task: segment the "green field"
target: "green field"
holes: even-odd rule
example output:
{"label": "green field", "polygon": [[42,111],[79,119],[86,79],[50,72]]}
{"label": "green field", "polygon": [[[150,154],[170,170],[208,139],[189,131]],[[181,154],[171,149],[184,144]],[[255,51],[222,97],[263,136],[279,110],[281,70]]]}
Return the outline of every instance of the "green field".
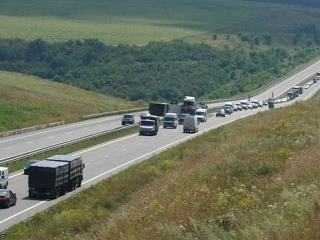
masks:
{"label": "green field", "polygon": [[46,80],[31,76],[22,75],[22,74],[0,71],[0,110],[1,114],[0,123],[0,132],[43,124],[62,120],[68,122],[80,121],[83,116],[91,114],[124,109],[131,109],[136,107],[140,107],[139,103],[126,102],[125,100],[107,96],[93,92],[82,90],[78,88]]}
{"label": "green field", "polygon": [[[118,1],[93,1],[89,0],[71,1],[62,0],[56,1],[42,1],[38,0],[28,1],[14,0],[1,3],[0,16],[0,38],[21,38],[29,40],[39,38],[50,42],[61,41],[69,39],[77,39],[96,38],[108,44],[115,45],[120,43],[127,44],[144,45],[151,41],[167,41],[179,38],[185,38],[191,41],[207,41],[212,38],[212,34],[216,32],[237,32],[252,23],[260,23],[252,27],[263,32],[273,31],[267,25],[271,24],[273,29],[276,25],[283,31],[282,24],[287,25],[291,18],[304,19],[307,14],[310,22],[315,22],[309,11],[317,12],[313,9],[299,9],[300,13],[290,12],[290,19],[286,20],[287,15],[281,13],[288,10],[288,6],[243,1],[239,0],[197,0],[174,1],[138,0],[134,1],[130,0]],[[274,21],[281,24],[274,25]],[[264,18],[268,20],[263,22]],[[272,17],[276,14],[276,18]]]}

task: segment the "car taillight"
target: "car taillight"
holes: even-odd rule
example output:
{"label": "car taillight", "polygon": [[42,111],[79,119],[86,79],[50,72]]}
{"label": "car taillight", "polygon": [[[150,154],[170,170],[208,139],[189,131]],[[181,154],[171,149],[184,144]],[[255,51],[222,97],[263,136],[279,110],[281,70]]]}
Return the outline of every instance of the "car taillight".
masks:
{"label": "car taillight", "polygon": [[2,196],[1,195],[0,200],[7,200],[8,198],[4,196]]}

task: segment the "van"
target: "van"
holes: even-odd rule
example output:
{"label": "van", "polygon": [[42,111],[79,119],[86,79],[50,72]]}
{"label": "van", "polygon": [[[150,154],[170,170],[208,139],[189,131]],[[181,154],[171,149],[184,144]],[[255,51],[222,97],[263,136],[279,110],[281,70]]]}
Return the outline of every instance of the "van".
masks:
{"label": "van", "polygon": [[8,185],[9,179],[9,172],[7,167],[0,167],[0,188],[2,188],[6,189]]}
{"label": "van", "polygon": [[171,127],[173,128],[177,128],[178,122],[178,118],[177,113],[166,113],[164,117],[163,124],[163,128]]}
{"label": "van", "polygon": [[201,108],[198,109],[195,111],[195,115],[197,118],[199,122],[206,122],[207,120],[207,109],[201,109],[203,108],[199,109]]}
{"label": "van", "polygon": [[229,108],[227,107],[232,108],[232,112],[233,110],[233,106],[235,105],[231,102],[225,102],[224,107],[225,108]]}
{"label": "van", "polygon": [[183,131],[184,133],[189,132],[194,132],[194,133],[198,132],[198,123],[199,125],[197,117],[190,115],[188,116],[186,116],[186,117],[183,124]]}

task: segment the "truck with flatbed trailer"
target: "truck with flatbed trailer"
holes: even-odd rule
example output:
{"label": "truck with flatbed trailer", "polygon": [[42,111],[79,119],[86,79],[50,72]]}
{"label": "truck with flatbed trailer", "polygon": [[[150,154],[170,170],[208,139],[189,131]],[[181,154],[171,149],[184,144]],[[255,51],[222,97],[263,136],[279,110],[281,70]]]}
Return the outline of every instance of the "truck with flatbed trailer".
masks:
{"label": "truck with flatbed trailer", "polygon": [[28,179],[29,197],[48,197],[52,199],[58,198],[58,196],[63,195],[74,190],[78,187],[80,187],[83,179],[83,174],[84,164],[80,156],[64,155],[55,155],[37,163],[30,165]]}

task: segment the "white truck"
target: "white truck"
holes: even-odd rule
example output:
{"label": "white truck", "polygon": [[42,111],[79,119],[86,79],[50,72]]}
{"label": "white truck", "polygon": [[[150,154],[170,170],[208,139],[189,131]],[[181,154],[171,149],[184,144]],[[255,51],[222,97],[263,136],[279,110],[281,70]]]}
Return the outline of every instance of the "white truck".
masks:
{"label": "white truck", "polygon": [[0,188],[2,188],[6,189],[8,185],[9,179],[9,172],[7,167],[0,167]]}
{"label": "white truck", "polygon": [[197,108],[196,102],[195,101],[195,97],[191,96],[185,96],[184,100],[183,101],[181,112],[182,113],[187,113],[193,115],[194,115]]}

